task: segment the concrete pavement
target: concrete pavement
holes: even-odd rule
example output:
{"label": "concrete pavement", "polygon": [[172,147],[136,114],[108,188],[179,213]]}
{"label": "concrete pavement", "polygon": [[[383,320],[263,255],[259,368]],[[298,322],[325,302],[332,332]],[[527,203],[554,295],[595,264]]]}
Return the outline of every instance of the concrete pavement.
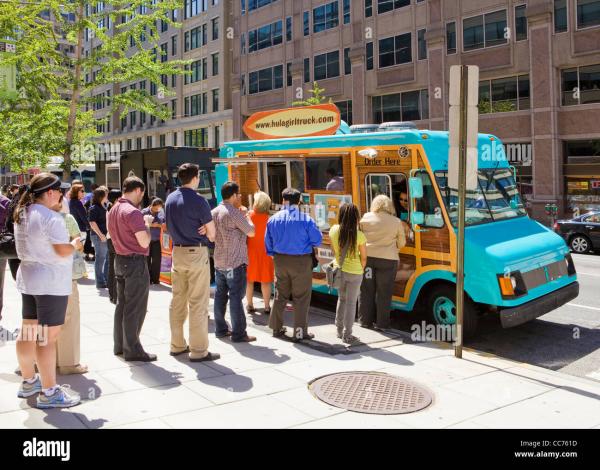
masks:
{"label": "concrete pavement", "polygon": [[[128,363],[112,354],[112,322],[114,309],[105,294],[99,295],[90,279],[80,285],[82,316],[82,361],[91,368],[85,376],[60,377],[59,382],[68,384],[83,395],[84,403],[71,409],[42,411],[31,407],[35,401],[18,399],[16,394],[20,378],[14,374],[16,363],[14,342],[9,339],[0,346],[0,428],[348,428],[540,428],[600,428],[600,383],[473,351],[465,351],[463,360],[455,359],[451,348],[444,344],[406,344],[396,335],[368,336],[373,332],[355,331],[370,344],[348,350],[336,339],[331,321],[315,312],[310,315],[317,341],[307,347],[272,338],[264,325],[265,319],[260,313],[254,318],[248,317],[249,333],[258,337],[257,343],[236,344],[210,336],[210,350],[221,353],[221,359],[215,363],[192,364],[184,357],[169,357],[168,307],[171,295],[168,286],[152,286],[148,314],[142,333],[142,342],[148,351],[158,354],[159,361],[150,364]],[[348,412],[320,402],[307,389],[307,382],[323,375],[343,371],[380,371],[411,379],[429,388],[434,394],[433,404],[422,411],[410,414],[381,416]],[[11,331],[19,325],[21,302],[11,277],[7,272],[3,326]],[[255,305],[258,309],[262,303],[257,299]]]}

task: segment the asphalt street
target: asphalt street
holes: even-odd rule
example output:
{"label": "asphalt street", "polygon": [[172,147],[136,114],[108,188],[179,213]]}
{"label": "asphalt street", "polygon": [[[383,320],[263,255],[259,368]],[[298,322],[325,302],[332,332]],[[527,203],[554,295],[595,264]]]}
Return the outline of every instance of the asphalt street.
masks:
{"label": "asphalt street", "polygon": [[[497,316],[489,315],[481,319],[479,331],[476,337],[464,344],[468,347],[506,358],[577,376],[600,381],[600,254],[574,255],[573,256],[578,274],[578,280],[580,284],[580,294],[576,299],[556,310],[520,326],[503,330]],[[394,311],[392,321],[393,328],[409,333],[413,325],[424,320],[423,316],[413,312],[409,313]],[[327,296],[315,295],[313,304],[334,314],[335,306],[335,298]]]}

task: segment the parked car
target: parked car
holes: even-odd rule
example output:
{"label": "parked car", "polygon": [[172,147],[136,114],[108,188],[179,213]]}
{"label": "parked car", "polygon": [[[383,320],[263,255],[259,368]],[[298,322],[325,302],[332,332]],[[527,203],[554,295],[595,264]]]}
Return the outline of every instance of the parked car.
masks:
{"label": "parked car", "polygon": [[573,252],[578,253],[586,253],[593,251],[600,253],[600,212],[592,212],[576,217],[570,220],[560,220],[555,223],[553,228],[555,232],[563,237]]}

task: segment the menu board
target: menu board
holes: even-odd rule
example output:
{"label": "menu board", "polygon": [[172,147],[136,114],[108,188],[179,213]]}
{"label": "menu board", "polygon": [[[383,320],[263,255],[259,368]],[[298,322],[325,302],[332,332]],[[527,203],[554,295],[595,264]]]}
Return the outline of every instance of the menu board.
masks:
{"label": "menu board", "polygon": [[338,223],[338,218],[340,207],[345,203],[352,203],[352,195],[319,194],[314,194],[314,218],[318,226],[321,231],[327,231],[332,226]]}

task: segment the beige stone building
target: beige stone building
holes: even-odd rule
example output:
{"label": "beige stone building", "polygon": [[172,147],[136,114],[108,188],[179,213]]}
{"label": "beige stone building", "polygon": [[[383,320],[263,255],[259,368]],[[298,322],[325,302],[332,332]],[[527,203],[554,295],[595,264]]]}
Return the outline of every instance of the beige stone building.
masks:
{"label": "beige stone building", "polygon": [[[183,9],[171,12],[172,20],[182,24],[180,28],[176,28],[166,22],[158,22],[158,60],[192,60],[190,76],[163,77],[162,86],[175,94],[168,96],[161,92],[162,87],[153,85],[149,80],[140,80],[134,83],[121,83],[94,88],[93,96],[114,96],[130,88],[146,90],[171,109],[173,118],[163,121],[142,112],[132,112],[122,119],[116,113],[111,116],[107,124],[98,129],[104,134],[100,142],[124,150],[133,150],[172,146],[185,146],[217,148],[225,141],[233,138],[230,85],[231,69],[231,41],[226,36],[230,15],[229,9],[230,2],[221,0],[185,0]],[[97,116],[102,117],[109,115],[109,107],[102,104],[104,100],[98,100]],[[89,54],[97,44],[97,38],[88,37],[85,52]],[[122,23],[128,18],[119,18]],[[85,77],[91,81],[95,77]],[[143,10],[136,14],[145,14]]]}
{"label": "beige stone building", "polygon": [[336,0],[233,0],[232,5],[232,23],[235,33],[231,79],[233,138],[244,138],[241,129],[245,118],[256,111],[288,106],[316,80],[339,107],[345,120],[352,124],[412,120],[421,128],[447,129],[449,67],[456,64],[478,65],[480,69],[480,131],[496,134],[507,146],[507,154],[517,168],[522,191],[534,216],[545,221],[544,205],[555,202],[569,216],[575,206],[581,210],[600,209],[600,8],[600,0]]}

